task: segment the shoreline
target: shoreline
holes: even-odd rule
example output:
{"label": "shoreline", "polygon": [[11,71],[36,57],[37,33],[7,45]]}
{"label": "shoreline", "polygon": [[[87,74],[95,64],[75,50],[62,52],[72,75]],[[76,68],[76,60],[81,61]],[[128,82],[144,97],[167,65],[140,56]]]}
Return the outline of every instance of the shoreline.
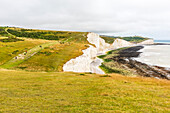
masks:
{"label": "shoreline", "polygon": [[153,45],[170,45],[170,43],[153,43],[155,44],[150,44]]}
{"label": "shoreline", "polygon": [[[139,75],[147,77],[153,77],[159,79],[166,79],[170,80],[170,70],[165,67],[158,66],[154,65],[150,65],[142,62],[140,62],[132,58],[136,58],[140,56],[139,55],[143,52],[137,52],[140,50],[144,48],[144,46],[135,46],[133,47],[129,47],[131,48],[124,49],[118,52],[118,55],[111,58],[111,60],[113,60],[117,62],[118,62],[119,65],[126,66],[127,68],[135,70]],[[168,44],[160,44],[162,45],[166,45]],[[154,45],[156,44],[151,44]],[[170,45],[169,43],[168,46],[169,45]]]}

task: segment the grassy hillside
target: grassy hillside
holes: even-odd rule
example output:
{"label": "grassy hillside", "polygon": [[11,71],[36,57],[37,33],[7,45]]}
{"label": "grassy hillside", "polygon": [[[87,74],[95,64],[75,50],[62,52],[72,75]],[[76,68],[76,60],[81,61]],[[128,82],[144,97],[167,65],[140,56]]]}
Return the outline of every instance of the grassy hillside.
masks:
{"label": "grassy hillside", "polygon": [[106,43],[112,44],[115,40],[116,38],[109,37],[105,36],[99,36],[104,39]]}
{"label": "grassy hillside", "polygon": [[[28,60],[38,52],[42,50],[47,47],[48,47],[57,43],[58,42],[48,42],[43,44],[42,44],[34,47],[30,49],[29,50],[24,52],[25,53],[22,53],[17,56],[16,56],[12,59],[7,62],[6,62],[2,65],[0,67],[9,69],[12,68],[13,68],[19,65],[20,63],[21,65],[24,61]],[[14,52],[19,52],[17,51],[16,51]]]}
{"label": "grassy hillside", "polygon": [[109,43],[113,43],[116,38],[122,39],[133,43],[137,43],[150,39],[148,38],[143,37],[139,36],[136,36],[124,37],[108,36],[103,35],[101,36],[104,40],[105,39],[106,42]]}
{"label": "grassy hillside", "polygon": [[59,44],[60,43],[53,45],[41,50],[42,51],[40,51],[28,60],[27,60],[21,64],[16,67],[15,69],[24,69],[30,71],[59,71],[57,72],[63,71],[62,68],[65,63],[71,59],[81,55],[82,54],[83,54],[82,50],[87,48],[88,46],[88,45],[77,43],[73,43]]}
{"label": "grassy hillside", "polygon": [[[0,60],[0,67],[14,69],[22,69],[30,71],[62,71],[62,67],[65,63],[71,59],[81,55],[82,54],[82,50],[87,48],[89,43],[87,40],[87,32],[79,32],[57,31],[41,30],[29,29],[18,28],[4,27],[0,27],[0,29],[2,29],[4,34],[1,33],[0,40],[0,50],[2,51],[0,54],[1,59]],[[28,51],[29,54],[25,54],[24,51]],[[43,49],[38,46],[42,46],[43,44]],[[20,58],[21,55],[24,59]],[[54,44],[47,44],[49,43],[53,43]]]}
{"label": "grassy hillside", "polygon": [[8,37],[9,35],[6,31],[5,29],[8,27],[0,27],[0,37]]}
{"label": "grassy hillside", "polygon": [[170,112],[170,107],[169,109],[170,101],[170,82],[166,80],[160,80],[148,78],[140,78],[126,77],[119,75],[115,74],[106,76],[93,74],[66,73],[47,73],[35,72],[13,71],[1,70],[0,73],[0,108],[0,112],[69,112],[94,112],[123,112],[130,113],[134,112],[149,113],[166,113]]}
{"label": "grassy hillside", "polygon": [[134,36],[130,37],[122,37],[119,39],[125,39],[123,40],[129,41],[134,43],[138,43],[149,39],[150,38],[147,38],[139,36]]}
{"label": "grassy hillside", "polygon": [[26,41],[11,42],[6,43],[2,42],[0,42],[0,65],[1,65],[13,58],[19,54],[23,53],[23,52],[27,51],[35,46],[41,44],[46,43],[49,41],[41,40],[24,40]]}
{"label": "grassy hillside", "polygon": [[86,39],[87,39],[87,32],[77,32],[61,31],[57,31],[41,30],[30,29],[16,28],[7,28],[7,32],[17,37],[22,37],[36,39],[54,40],[58,40],[66,42],[71,42],[71,41],[84,43],[88,43]]}

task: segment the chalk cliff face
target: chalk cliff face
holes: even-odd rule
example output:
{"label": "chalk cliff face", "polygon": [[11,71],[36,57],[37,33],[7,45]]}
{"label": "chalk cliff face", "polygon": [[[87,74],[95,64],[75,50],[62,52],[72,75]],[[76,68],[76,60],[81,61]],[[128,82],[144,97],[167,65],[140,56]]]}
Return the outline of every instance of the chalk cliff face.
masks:
{"label": "chalk cliff face", "polygon": [[74,59],[72,59],[65,64],[64,63],[63,69],[64,71],[75,72],[90,72],[100,74],[104,74],[104,73],[99,67],[101,64],[102,60],[98,58],[97,59],[97,55],[101,54],[105,54],[105,52],[109,50],[111,47],[111,45],[107,43],[105,43],[105,40],[101,38],[100,37],[98,34],[92,33],[90,33],[86,36],[88,37],[87,39],[89,42],[90,43],[95,45],[95,47],[91,45],[90,46],[88,49],[84,50],[83,51],[83,55],[80,56]]}
{"label": "chalk cliff face", "polygon": [[98,53],[105,53],[110,47],[111,49],[111,45],[107,43],[105,43],[105,40],[101,38],[100,37],[98,34],[93,33],[89,33],[87,36],[88,38],[87,39],[90,43],[95,45]]}
{"label": "chalk cliff face", "polygon": [[[90,72],[100,74],[105,74],[99,67],[103,61],[100,59],[96,57],[101,54],[105,54],[107,51],[120,48],[123,47],[135,46],[136,44],[131,43],[122,39],[117,39],[111,44],[106,43],[104,39],[100,38],[101,37],[97,34],[93,33],[90,33],[86,36],[88,37],[87,39],[89,42],[90,43],[95,45],[95,47],[91,45],[89,45],[90,47],[85,50],[83,50],[83,55],[80,56],[74,59],[72,59],[65,64],[64,63],[63,69],[64,71],[71,72]],[[148,44],[153,44],[153,40],[151,39],[143,42],[139,43],[139,45]]]}
{"label": "chalk cliff face", "polygon": [[119,48],[133,46],[134,44],[129,42],[122,39],[116,39],[113,43],[112,45],[113,49],[118,49]]}
{"label": "chalk cliff face", "polygon": [[75,58],[76,59],[72,59],[65,64],[64,63],[63,69],[64,71],[75,72],[91,72],[91,68],[90,66],[91,62],[92,62],[96,59],[97,49],[94,47],[90,45],[90,47],[88,49],[84,50],[83,51],[83,55],[80,56]]}
{"label": "chalk cliff face", "polygon": [[142,42],[137,44],[138,45],[145,45],[150,44],[154,44],[154,40],[153,39],[150,39],[146,40]]}

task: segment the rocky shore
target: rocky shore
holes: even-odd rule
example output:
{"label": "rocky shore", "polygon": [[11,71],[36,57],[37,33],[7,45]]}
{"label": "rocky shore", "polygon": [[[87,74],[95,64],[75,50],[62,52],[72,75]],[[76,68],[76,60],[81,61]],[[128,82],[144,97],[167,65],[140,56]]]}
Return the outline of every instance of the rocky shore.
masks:
{"label": "rocky shore", "polygon": [[142,76],[148,77],[152,77],[160,79],[166,79],[170,80],[170,69],[168,69],[164,67],[150,65],[134,60],[133,58],[137,57],[142,53],[137,51],[141,49],[145,47],[143,46],[135,46],[137,47],[132,47],[119,51],[117,56],[115,56],[111,58],[110,59],[115,61],[119,63],[119,65],[121,65],[127,68],[132,69],[137,73]]}
{"label": "rocky shore", "polygon": [[154,45],[170,45],[169,43],[153,43],[155,44],[151,44]]}

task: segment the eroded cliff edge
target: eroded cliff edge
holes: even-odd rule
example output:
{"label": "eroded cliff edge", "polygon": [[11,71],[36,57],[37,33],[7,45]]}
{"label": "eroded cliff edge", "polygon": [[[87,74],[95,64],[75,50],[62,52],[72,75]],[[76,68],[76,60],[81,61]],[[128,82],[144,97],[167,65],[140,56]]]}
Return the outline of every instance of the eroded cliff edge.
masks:
{"label": "eroded cliff edge", "polygon": [[65,64],[64,63],[63,70],[63,71],[68,72],[88,72],[100,74],[106,74],[99,68],[100,64],[101,66],[102,60],[97,57],[99,55],[104,54],[108,51],[124,47],[128,47],[138,45],[148,44],[152,44],[154,43],[153,39],[150,39],[140,43],[136,44],[134,44],[130,42],[126,41],[122,39],[117,39],[111,44],[106,43],[104,39],[101,38],[98,34],[92,33],[88,33],[87,37],[88,37],[87,39],[90,44],[93,44],[88,46],[90,47],[85,50],[83,50],[83,55],[80,56],[75,58],[76,59],[72,59]]}

